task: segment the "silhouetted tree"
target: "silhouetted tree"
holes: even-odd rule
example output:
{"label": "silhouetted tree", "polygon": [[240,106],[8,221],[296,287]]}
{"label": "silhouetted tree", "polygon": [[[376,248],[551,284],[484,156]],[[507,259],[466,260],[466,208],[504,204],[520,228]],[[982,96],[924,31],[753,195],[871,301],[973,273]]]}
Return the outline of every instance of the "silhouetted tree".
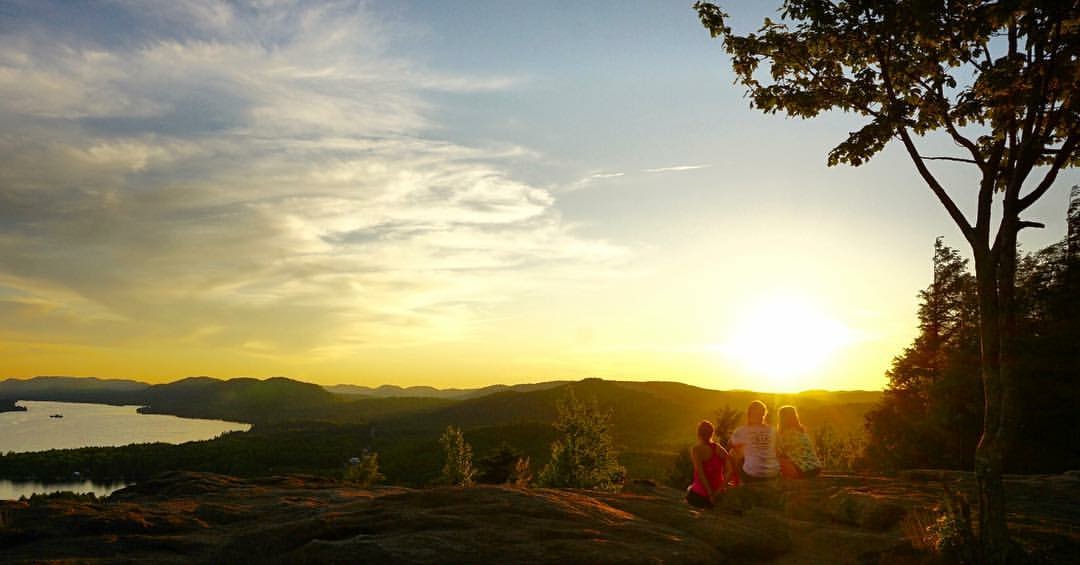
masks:
{"label": "silhouetted tree", "polygon": [[[1042,227],[1020,217],[1052,187],[1061,168],[1080,165],[1080,102],[1075,94],[1080,62],[1080,0],[951,0],[947,2],[859,0],[784,0],[781,22],[767,20],[758,32],[738,36],[727,24],[727,14],[708,1],[695,4],[702,22],[732,56],[732,66],[757,109],[807,118],[835,109],[865,117],[867,122],[829,152],[828,163],[861,165],[882,150],[888,142],[898,139],[921,177],[961,231],[974,256],[980,319],[980,364],[984,393],[983,428],[975,456],[983,560],[990,562],[1006,561],[1010,552],[1001,473],[1018,429],[1020,388],[1016,364],[1017,343],[1015,290],[1017,235],[1024,227]],[[975,192],[974,219],[969,219],[928,165],[934,159],[971,165],[980,177]],[[927,156],[917,146],[918,137],[941,131],[964,152],[961,156]],[[1034,185],[1024,192],[1034,172]]]}
{"label": "silhouetted tree", "polygon": [[870,436],[866,454],[868,462],[877,468],[926,467],[968,468],[972,464],[975,444],[981,423],[978,400],[981,393],[978,371],[978,315],[975,300],[975,281],[967,269],[967,261],[938,238],[935,242],[933,257],[933,282],[921,292],[918,311],[919,333],[912,344],[894,359],[888,374],[889,385],[879,406],[867,414],[867,430]]}
{"label": "silhouetted tree", "polygon": [[545,486],[577,488],[611,488],[620,482],[625,475],[625,470],[618,462],[611,435],[611,411],[602,412],[595,401],[586,403],[579,401],[571,390],[566,398],[557,402],[558,417],[553,426],[560,435],[551,445],[552,456],[550,461],[540,473],[539,482]]}
{"label": "silhouetted tree", "polygon": [[445,484],[463,486],[472,486],[475,472],[472,462],[472,448],[465,440],[461,430],[449,425],[439,440],[445,454],[445,460],[440,477],[440,483]]}

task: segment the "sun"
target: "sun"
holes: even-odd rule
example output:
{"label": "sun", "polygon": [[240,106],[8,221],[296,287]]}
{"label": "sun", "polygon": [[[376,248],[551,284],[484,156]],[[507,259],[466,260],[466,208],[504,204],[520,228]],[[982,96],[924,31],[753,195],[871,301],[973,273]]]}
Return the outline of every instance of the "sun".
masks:
{"label": "sun", "polygon": [[812,300],[795,294],[770,294],[749,301],[736,312],[728,339],[719,347],[724,354],[752,373],[764,379],[762,389],[779,392],[793,392],[814,388],[821,378],[814,373],[840,349],[852,341],[853,333],[848,327],[830,316]]}

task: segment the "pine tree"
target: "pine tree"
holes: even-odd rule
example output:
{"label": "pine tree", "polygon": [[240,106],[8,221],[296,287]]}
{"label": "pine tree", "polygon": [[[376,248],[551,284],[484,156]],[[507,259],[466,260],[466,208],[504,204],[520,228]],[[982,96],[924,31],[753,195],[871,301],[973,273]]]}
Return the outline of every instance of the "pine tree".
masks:
{"label": "pine tree", "polygon": [[445,456],[445,462],[439,479],[442,484],[461,486],[472,486],[475,472],[472,462],[472,448],[465,440],[461,430],[449,425],[440,440]]}
{"label": "pine tree", "polygon": [[595,401],[587,403],[579,402],[571,390],[567,398],[557,403],[558,418],[554,426],[560,437],[551,446],[552,458],[540,473],[539,481],[543,486],[570,488],[592,488],[609,489],[620,483],[626,471],[618,462],[611,435],[611,411],[601,411]]}

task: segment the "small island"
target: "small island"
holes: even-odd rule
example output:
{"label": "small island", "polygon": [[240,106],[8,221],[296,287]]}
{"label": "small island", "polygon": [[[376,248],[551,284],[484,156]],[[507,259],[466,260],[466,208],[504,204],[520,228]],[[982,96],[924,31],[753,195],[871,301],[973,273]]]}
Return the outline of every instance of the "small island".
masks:
{"label": "small island", "polygon": [[28,409],[22,406],[17,406],[15,400],[0,399],[0,413],[5,412],[25,411]]}

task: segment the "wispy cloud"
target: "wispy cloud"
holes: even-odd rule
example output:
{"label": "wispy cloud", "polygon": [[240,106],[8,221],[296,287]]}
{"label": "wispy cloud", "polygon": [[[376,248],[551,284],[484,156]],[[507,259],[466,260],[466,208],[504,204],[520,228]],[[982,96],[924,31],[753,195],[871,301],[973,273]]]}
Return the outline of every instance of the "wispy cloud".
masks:
{"label": "wispy cloud", "polygon": [[429,90],[464,92],[507,88],[521,83],[520,78],[455,76],[429,70],[390,53],[387,28],[356,3],[225,4],[193,2],[111,3],[80,31],[59,21],[81,9],[61,3],[1,24],[0,54],[0,310],[28,322],[0,330],[0,339],[39,341],[60,339],[82,344],[171,338],[208,346],[335,355],[367,345],[461,337],[486,305],[502,302],[545,282],[586,278],[623,260],[628,251],[607,242],[582,238],[560,219],[552,192],[515,179],[489,150],[425,138],[439,112],[424,95]]}
{"label": "wispy cloud", "polygon": [[625,176],[624,172],[595,172],[587,175],[571,183],[560,188],[560,192],[572,192],[586,188],[593,184],[602,181],[614,179]]}
{"label": "wispy cloud", "polygon": [[642,172],[649,173],[655,173],[674,172],[694,170],[706,168],[712,166],[708,164],[697,164],[695,165],[682,165],[643,169]]}

